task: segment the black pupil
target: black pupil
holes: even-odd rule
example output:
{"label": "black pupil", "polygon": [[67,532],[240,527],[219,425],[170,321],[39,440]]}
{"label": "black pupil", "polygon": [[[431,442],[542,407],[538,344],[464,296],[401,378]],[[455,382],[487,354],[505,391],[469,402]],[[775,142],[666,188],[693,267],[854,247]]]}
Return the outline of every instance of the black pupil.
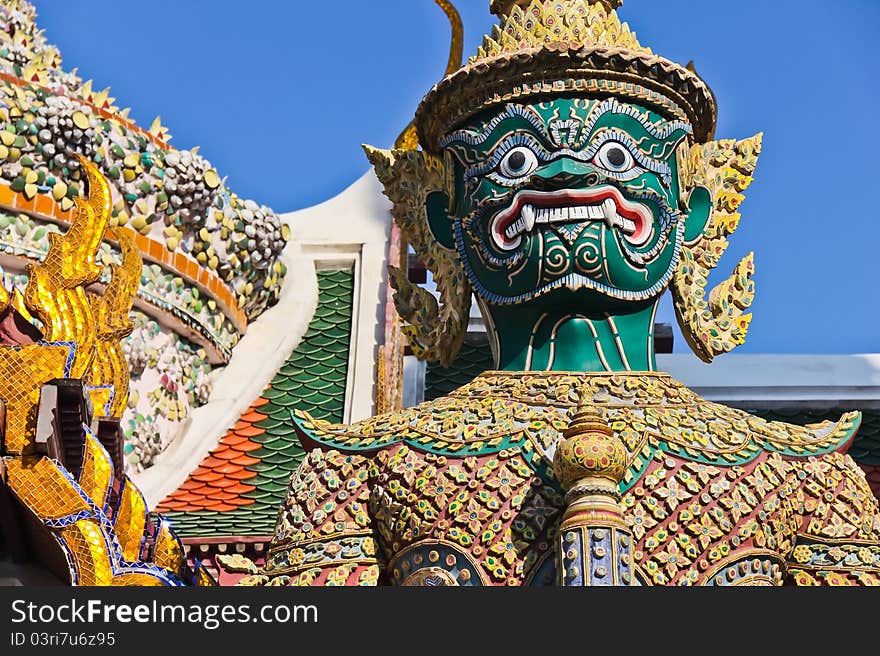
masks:
{"label": "black pupil", "polygon": [[525,166],[526,162],[526,156],[520,151],[516,151],[510,154],[508,162],[511,170],[517,171],[521,169]]}
{"label": "black pupil", "polygon": [[608,150],[607,155],[607,159],[610,164],[615,167],[619,167],[624,165],[626,161],[625,153],[621,148],[617,147],[613,147]]}

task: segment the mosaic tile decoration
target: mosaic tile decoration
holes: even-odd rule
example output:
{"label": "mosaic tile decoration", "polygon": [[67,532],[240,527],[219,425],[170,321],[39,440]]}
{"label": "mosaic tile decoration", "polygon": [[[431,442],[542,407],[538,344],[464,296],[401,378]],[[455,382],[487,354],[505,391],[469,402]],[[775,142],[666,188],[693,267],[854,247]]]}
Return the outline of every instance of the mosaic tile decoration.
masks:
{"label": "mosaic tile decoration", "polygon": [[171,136],[158,119],[146,130],[128,118],[129,110],[117,107],[108,89],[98,90],[74,72],[63,70],[60,52],[46,40],[36,21],[36,9],[27,0],[9,0],[0,7],[0,29],[10,37],[0,53],[0,158],[0,205],[64,222],[82,186],[81,172],[73,154],[82,155],[99,166],[113,188],[112,225],[126,225],[134,231],[136,244],[147,259],[160,263],[201,286],[206,293],[215,297],[240,330],[276,300],[286,270],[278,258],[290,234],[271,209],[236,195],[197,149],[185,150],[169,146]]}
{"label": "mosaic tile decoration", "polygon": [[319,301],[315,314],[303,339],[260,396],[221,440],[219,444],[178,489],[156,508],[171,520],[178,535],[183,537],[206,536],[271,535],[278,512],[283,502],[291,475],[303,458],[303,451],[290,414],[294,408],[308,408],[318,416],[335,422],[342,419],[348,366],[354,272],[347,270],[318,270]]}
{"label": "mosaic tile decoration", "polygon": [[[425,379],[425,400],[430,401],[445,395],[457,388],[470,382],[482,373],[492,368],[491,354],[487,344],[476,345],[465,343],[460,353],[450,367],[446,368],[437,363],[427,363]],[[862,415],[862,422],[848,453],[865,471],[874,494],[880,500],[880,410],[863,410]],[[750,413],[769,421],[780,421],[801,426],[826,421],[836,421],[842,413],[838,410],[829,410],[802,408],[787,410],[776,409],[772,410],[750,408]]]}

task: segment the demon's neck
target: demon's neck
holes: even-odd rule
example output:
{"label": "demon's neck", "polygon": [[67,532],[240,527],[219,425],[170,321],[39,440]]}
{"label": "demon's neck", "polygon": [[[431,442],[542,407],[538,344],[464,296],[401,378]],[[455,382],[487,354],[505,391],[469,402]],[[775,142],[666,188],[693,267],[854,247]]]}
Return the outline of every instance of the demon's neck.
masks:
{"label": "demon's neck", "polygon": [[509,308],[483,306],[484,316],[488,315],[490,333],[494,332],[498,354],[497,369],[512,371],[656,371],[653,329],[658,298],[644,304],[633,307],[632,311],[616,313],[610,312],[580,311],[535,305]]}

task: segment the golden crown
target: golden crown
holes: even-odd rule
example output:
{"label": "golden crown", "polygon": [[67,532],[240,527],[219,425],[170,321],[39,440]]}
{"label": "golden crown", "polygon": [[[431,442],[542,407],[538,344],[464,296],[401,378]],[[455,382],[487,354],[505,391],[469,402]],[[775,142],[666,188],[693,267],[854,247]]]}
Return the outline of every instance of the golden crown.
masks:
{"label": "golden crown", "polygon": [[445,77],[428,92],[417,110],[415,123],[421,145],[428,151],[436,151],[441,136],[475,114],[494,105],[562,92],[606,94],[620,96],[648,105],[669,116],[691,122],[697,142],[709,140],[714,132],[717,110],[711,90],[691,69],[654,54],[639,43],[634,32],[618,18],[616,11],[623,0],[491,0],[491,11],[501,19],[472,58],[463,66]]}

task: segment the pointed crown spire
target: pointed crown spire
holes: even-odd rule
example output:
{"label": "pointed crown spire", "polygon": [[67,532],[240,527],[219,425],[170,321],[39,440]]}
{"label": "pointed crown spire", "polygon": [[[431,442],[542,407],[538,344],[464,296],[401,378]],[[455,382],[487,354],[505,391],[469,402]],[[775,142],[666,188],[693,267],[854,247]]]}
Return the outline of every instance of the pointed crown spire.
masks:
{"label": "pointed crown spire", "polygon": [[[494,15],[504,18],[508,15],[513,7],[517,6],[523,9],[527,8],[532,0],[491,0],[490,5],[490,12]],[[601,4],[608,11],[615,10],[623,4],[623,0],[592,0],[592,4]]]}
{"label": "pointed crown spire", "polygon": [[627,24],[620,21],[616,11],[623,0],[492,0],[490,8],[500,19],[476,53],[464,66],[446,76],[427,93],[416,113],[415,125],[423,148],[436,153],[443,135],[485,108],[553,93],[588,93],[614,95],[651,107],[672,118],[688,121],[693,127],[697,142],[707,141],[713,133],[716,119],[716,105],[711,90],[690,67],[680,65],[653,53],[639,42]]}

